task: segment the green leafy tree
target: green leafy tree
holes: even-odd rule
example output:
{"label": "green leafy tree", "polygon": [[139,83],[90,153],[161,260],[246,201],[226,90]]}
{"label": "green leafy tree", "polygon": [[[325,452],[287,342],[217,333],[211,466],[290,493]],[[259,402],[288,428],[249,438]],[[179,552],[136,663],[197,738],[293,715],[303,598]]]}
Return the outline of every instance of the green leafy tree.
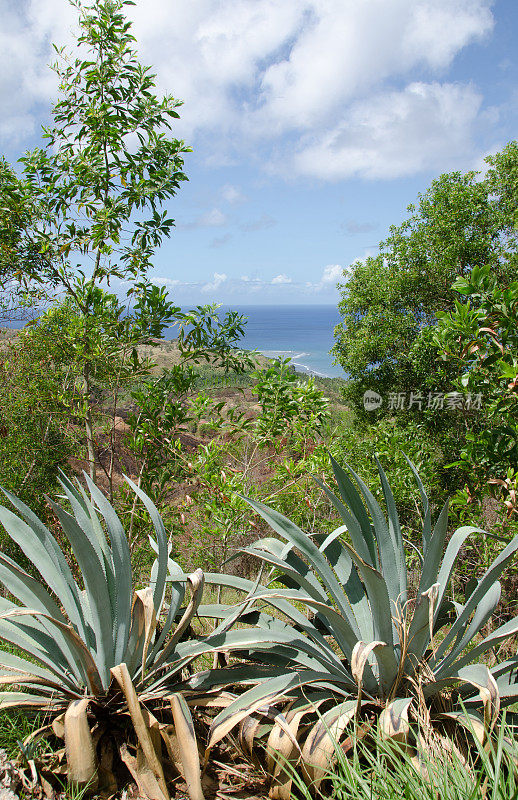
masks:
{"label": "green leafy tree", "polygon": [[417,204],[408,207],[409,216],[401,225],[391,227],[387,239],[381,243],[379,254],[356,263],[345,273],[351,276],[341,287],[342,297],[339,306],[343,319],[335,330],[335,356],[351,378],[345,395],[362,417],[368,417],[363,408],[362,398],[366,389],[374,389],[386,399],[377,416],[387,412],[387,396],[390,391],[431,390],[449,389],[456,370],[450,365],[438,362],[436,347],[430,337],[421,334],[436,324],[437,314],[453,308],[456,296],[451,284],[459,277],[467,276],[473,268],[489,264],[497,277],[503,279],[515,273],[518,235],[514,227],[517,209],[513,175],[518,163],[518,151],[514,142],[498,157],[488,160],[493,166],[483,181],[475,172],[446,174],[435,180],[424,194],[419,195]]}
{"label": "green leafy tree", "polygon": [[31,239],[25,236],[25,231],[33,224],[37,213],[31,193],[26,184],[18,178],[14,171],[4,158],[0,157],[0,323],[7,324],[17,321],[26,321],[35,317],[39,309],[50,299],[48,291],[39,278],[35,280],[28,272],[27,265],[31,265],[31,272],[37,274],[45,265],[45,260]]}
{"label": "green leafy tree", "polygon": [[[180,102],[169,96],[159,99],[154,93],[154,74],[136,58],[130,24],[122,13],[129,0],[93,0],[88,5],[75,0],[71,1],[78,11],[80,30],[74,55],[57,48],[58,61],[54,68],[60,80],[60,98],[53,108],[53,125],[43,131],[48,144],[22,157],[23,173],[21,179],[3,187],[7,210],[30,209],[19,227],[22,234],[12,258],[20,261],[26,280],[34,279],[56,288],[70,299],[82,319],[82,378],[84,383],[86,440],[91,477],[95,476],[96,462],[92,413],[93,380],[91,366],[96,343],[96,315],[100,286],[115,279],[131,283],[128,293],[153,291],[152,287],[146,288],[145,279],[154,251],[171,232],[174,222],[163,207],[186,178],[183,172],[183,154],[189,150],[183,142],[168,135]],[[170,320],[171,307],[162,303],[163,324]],[[113,319],[114,333],[122,324],[116,308]],[[36,252],[36,261],[26,256]],[[11,215],[11,230],[16,220]]]}
{"label": "green leafy tree", "polygon": [[304,436],[313,435],[322,425],[326,418],[328,402],[322,391],[315,386],[314,378],[310,377],[307,381],[301,380],[290,364],[290,359],[280,359],[268,368],[256,370],[253,376],[256,382],[252,392],[257,397],[261,410],[256,427],[256,436],[259,443],[267,442],[274,446],[285,444],[294,435],[298,433]]}
{"label": "green leafy tree", "polygon": [[[475,472],[479,481],[494,481],[499,485],[518,476],[518,279],[502,284],[489,266],[473,269],[469,278],[460,278],[452,285],[461,297],[451,312],[440,314],[435,339],[444,360],[456,363],[460,376],[455,387],[464,397],[466,406],[474,411],[465,446],[462,451],[460,464],[472,476]],[[488,424],[481,430],[476,424],[478,410],[482,405],[486,411]]]}

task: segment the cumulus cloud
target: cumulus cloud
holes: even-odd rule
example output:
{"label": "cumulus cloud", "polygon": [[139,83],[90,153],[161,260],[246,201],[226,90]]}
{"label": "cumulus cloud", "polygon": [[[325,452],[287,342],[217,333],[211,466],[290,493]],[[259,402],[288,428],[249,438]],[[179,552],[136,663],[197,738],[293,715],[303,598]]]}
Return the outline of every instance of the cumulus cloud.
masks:
{"label": "cumulus cloud", "polygon": [[355,0],[316,0],[306,4],[308,16],[288,53],[268,66],[261,79],[262,105],[256,115],[266,125],[278,129],[313,129],[316,120],[330,120],[348,103],[370,91],[387,79],[397,77],[404,79],[413,69],[424,68],[433,72],[448,67],[456,54],[468,43],[485,35],[492,29],[493,21],[488,2],[484,0],[433,0],[392,0],[389,10],[384,0],[372,0],[360,3]]}
{"label": "cumulus cloud", "polygon": [[178,301],[188,303],[195,302],[200,293],[211,295],[220,302],[247,302],[247,298],[253,298],[253,302],[277,302],[281,290],[283,300],[290,302],[306,302],[309,294],[318,302],[336,302],[338,296],[336,284],[344,281],[343,268],[339,265],[327,265],[320,272],[320,277],[313,282],[295,280],[285,273],[280,273],[271,279],[267,279],[259,274],[249,275],[244,274],[237,278],[233,278],[224,273],[214,272],[211,280],[189,282],[158,277],[153,279],[155,283],[172,288]]}
{"label": "cumulus cloud", "polygon": [[218,290],[227,280],[228,276],[224,273],[220,273],[214,272],[213,281],[207,283],[201,286],[201,291],[205,293],[209,293]]}
{"label": "cumulus cloud", "polygon": [[327,265],[323,270],[319,281],[315,282],[307,281],[305,285],[306,292],[314,293],[329,292],[336,289],[337,283],[343,279],[343,272],[344,268],[340,265]]}
{"label": "cumulus cloud", "polygon": [[182,284],[181,280],[174,279],[170,279],[166,277],[152,276],[150,279],[152,283],[158,286],[163,286],[169,288],[174,288]]}
{"label": "cumulus cloud", "polygon": [[246,198],[239,187],[229,184],[227,184],[221,188],[221,196],[224,201],[232,205],[240,204],[246,201]]}
{"label": "cumulus cloud", "polygon": [[[386,0],[227,0],[175,0],[174,7],[162,0],[140,0],[129,9],[142,61],[153,64],[160,89],[186,101],[174,131],[187,138],[205,142],[219,165],[239,152],[264,150],[260,157],[265,165],[285,134],[292,137],[297,155],[289,164],[290,176],[299,174],[331,179],[360,175],[373,178],[403,175],[443,162],[446,153],[458,153],[460,137],[469,135],[478,112],[480,98],[472,87],[439,83],[458,52],[492,32],[491,0],[393,0],[388,10]],[[51,41],[70,43],[74,12],[66,0],[26,0],[22,3],[0,0],[3,27],[0,36],[0,96],[3,111],[0,136],[26,136],[33,131],[37,106],[55,95],[56,81],[45,65],[52,58]],[[223,189],[223,202],[240,203],[239,188],[230,186]],[[431,121],[433,130],[421,140],[422,157],[416,155],[416,142]],[[417,71],[422,83],[410,82]]]}
{"label": "cumulus cloud", "polygon": [[176,227],[181,230],[191,230],[209,227],[222,227],[228,223],[228,218],[219,208],[213,208],[200,216],[189,222],[185,223],[177,223]]}
{"label": "cumulus cloud", "polygon": [[431,168],[437,163],[445,164],[465,155],[471,148],[472,128],[480,107],[482,98],[473,87],[454,84],[437,84],[413,83],[400,92],[388,92],[358,103],[349,110],[348,117],[322,135],[306,141],[294,158],[295,168],[302,174],[335,180],[358,176],[373,179],[387,179],[414,174],[419,171]]}

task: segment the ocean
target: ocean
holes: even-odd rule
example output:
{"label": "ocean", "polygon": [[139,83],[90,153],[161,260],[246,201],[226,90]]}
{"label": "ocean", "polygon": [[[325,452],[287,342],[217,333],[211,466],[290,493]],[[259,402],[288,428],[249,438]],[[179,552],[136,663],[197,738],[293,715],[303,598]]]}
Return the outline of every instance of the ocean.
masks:
{"label": "ocean", "polygon": [[[237,311],[248,318],[244,336],[240,345],[245,349],[255,349],[269,357],[289,357],[297,371],[328,377],[346,377],[342,367],[333,364],[333,357],[328,353],[334,343],[333,329],[342,320],[336,306],[312,305],[287,306],[271,305],[237,306],[222,306],[218,313],[224,313],[230,309]],[[173,328],[164,333],[165,338],[174,338],[175,334]]]}

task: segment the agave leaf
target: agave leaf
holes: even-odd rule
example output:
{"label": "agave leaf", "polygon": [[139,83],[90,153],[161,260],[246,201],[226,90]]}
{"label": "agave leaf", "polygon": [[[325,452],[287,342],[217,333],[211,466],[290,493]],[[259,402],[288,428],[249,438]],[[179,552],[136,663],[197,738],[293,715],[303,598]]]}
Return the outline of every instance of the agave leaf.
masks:
{"label": "agave leaf", "polygon": [[487,730],[491,730],[497,722],[500,709],[500,698],[497,683],[486,666],[482,664],[474,664],[459,668],[455,677],[466,683],[470,684],[478,689],[484,708],[484,724]]}
{"label": "agave leaf", "polygon": [[302,751],[301,766],[314,791],[318,791],[321,783],[329,769],[336,752],[336,746],[344,730],[355,718],[357,711],[357,700],[350,700],[336,706],[323,714],[311,730],[307,737]]}
{"label": "agave leaf", "polygon": [[[55,636],[44,627],[42,623],[43,612],[16,605],[10,601],[0,597],[0,638],[14,645],[30,656],[36,658],[56,675],[73,687],[74,682],[69,674],[70,667],[64,655],[55,640]],[[54,631],[58,631],[54,620]]]}
{"label": "agave leaf", "polygon": [[81,571],[85,584],[88,599],[88,603],[92,616],[92,625],[95,632],[95,660],[105,688],[109,681],[109,668],[113,661],[113,612],[105,574],[105,567],[100,561],[88,537],[73,517],[63,510],[54,501],[49,501],[59,520],[63,530],[69,540]]}
{"label": "agave leaf", "polygon": [[[356,645],[353,651],[351,661],[351,669],[358,691],[357,707],[359,713],[362,689],[365,688],[369,692],[385,694],[391,687],[396,676],[394,672],[394,656],[392,648],[388,647],[384,642],[376,641],[366,644],[360,641]],[[371,678],[373,667],[368,663],[368,659],[372,652],[375,656],[378,668],[378,678],[374,680],[374,686],[372,686]]]}
{"label": "agave leaf", "polygon": [[388,515],[388,527],[395,555],[399,578],[399,602],[402,608],[407,601],[407,576],[405,552],[399,519],[393,494],[385,473],[377,457],[375,455],[375,461],[377,465]]}
{"label": "agave leaf", "polygon": [[42,694],[53,696],[58,692],[65,697],[74,698],[81,697],[78,693],[63,685],[63,683],[56,680],[53,676],[44,678],[28,671],[16,672],[0,671],[0,684],[4,687],[12,685],[23,685],[24,687],[35,688]]}
{"label": "agave leaf", "polygon": [[58,678],[64,682],[70,689],[74,689],[74,684],[67,675],[66,668],[62,655],[55,645],[53,640],[48,634],[36,621],[29,618],[22,623],[18,620],[5,618],[3,614],[0,620],[0,638],[11,644],[31,657],[35,658]]}
{"label": "agave leaf", "polygon": [[91,481],[89,477],[85,476],[92,497],[104,518],[108,531],[111,547],[111,552],[116,590],[113,604],[115,609],[114,620],[114,663],[119,663],[123,656],[128,642],[131,623],[132,593],[133,595],[132,580],[131,555],[127,538],[122,525],[112,506],[98,488]]}
{"label": "agave leaf", "polygon": [[[349,533],[354,547],[364,560],[372,566],[376,566],[377,562],[375,551],[371,552],[364,535],[362,528],[353,513],[341,502],[327,485],[317,477],[313,477],[315,481],[327,495],[345,524],[344,527]],[[372,539],[371,526],[367,516],[367,523],[369,527],[369,534]],[[374,541],[372,538],[373,547],[375,548]]]}
{"label": "agave leaf", "polygon": [[177,733],[173,724],[160,724],[159,727],[160,734],[164,743],[165,743],[170,762],[179,776],[182,776],[182,772],[183,768],[180,756],[180,750]]}
{"label": "agave leaf", "polygon": [[[434,631],[434,619],[437,600],[440,590],[440,584],[433,584],[426,590],[421,592],[416,601],[413,616],[408,631],[408,640],[405,663],[405,668],[412,674],[424,656],[426,649],[432,640]],[[429,554],[431,549],[429,546]]]}
{"label": "agave leaf", "polygon": [[209,739],[206,754],[206,759],[212,747],[220,741],[245,717],[253,713],[262,707],[276,703],[288,696],[291,691],[309,683],[317,682],[328,677],[328,673],[320,673],[308,671],[301,675],[294,673],[289,673],[269,679],[254,687],[238,697],[231,705],[221,711],[214,720],[209,731]]}
{"label": "agave leaf", "polygon": [[[298,590],[286,590],[267,590],[257,593],[254,598],[255,601],[265,601],[269,603],[273,600],[278,599],[292,600],[303,604],[316,611],[325,619],[329,629],[333,634],[336,641],[349,660],[357,640],[347,621],[332,606],[315,600],[303,594]],[[333,658],[338,660],[334,651],[323,635],[317,629],[297,608],[290,603],[286,603],[284,613],[296,624],[298,629],[305,632]]]}
{"label": "agave leaf", "polygon": [[515,655],[511,658],[492,667],[490,671],[495,679],[505,676],[512,682],[514,683],[518,677],[518,656]]}
{"label": "agave leaf", "polygon": [[83,613],[80,592],[62,552],[54,538],[48,530],[30,509],[11,493],[1,489],[15,507],[25,517],[26,523],[2,505],[0,508],[0,521],[9,535],[36,568],[42,577],[44,582],[58,598],[68,617],[85,641],[89,641],[88,630]]}
{"label": "agave leaf", "polygon": [[[19,567],[12,559],[0,553],[0,582],[24,605],[28,608],[33,608],[46,614],[49,618],[58,620],[65,625],[66,621],[60,609],[53,599],[39,582]],[[66,639],[55,625],[46,623],[42,617],[42,624],[49,634],[56,637],[56,643],[62,651],[69,666],[77,678],[81,680],[85,678],[82,668],[83,664],[79,661],[69,647]]]}
{"label": "agave leaf", "polygon": [[319,549],[325,554],[336,574],[351,607],[351,611],[358,631],[358,637],[368,642],[374,638],[373,630],[372,615],[368,599],[363,585],[359,578],[357,570],[349,554],[341,542],[336,540],[343,531],[343,527],[338,529],[324,539],[320,534],[313,537],[319,545]]}
{"label": "agave leaf", "polygon": [[465,709],[460,711],[446,712],[437,715],[438,719],[449,719],[453,720],[468,730],[479,744],[484,746],[487,740],[487,729],[482,716],[473,712],[468,713]]}
{"label": "agave leaf", "polygon": [[157,623],[156,615],[153,600],[153,594],[150,588],[135,591],[135,606],[137,602],[142,609],[143,630],[141,638],[142,643],[141,652],[141,677],[144,678],[147,657],[149,646],[156,629]]}
{"label": "agave leaf", "polygon": [[394,641],[392,611],[386,583],[382,574],[363,561],[359,556],[348,544],[344,543],[364,582],[366,588],[373,619],[374,632],[377,640],[384,641],[393,647]]}
{"label": "agave leaf", "polygon": [[0,553],[0,581],[17,600],[28,608],[35,608],[65,623],[66,621],[59,607],[40,582],[33,578],[6,555]]}
{"label": "agave leaf", "polygon": [[[497,678],[496,682],[500,698],[501,707],[505,707],[517,702],[518,694],[518,682],[515,674],[509,672]],[[465,702],[466,705],[470,704],[470,699],[466,699]]]}
{"label": "agave leaf", "polygon": [[137,751],[137,758],[131,755],[126,745],[122,744],[119,748],[119,752],[122,760],[130,772],[138,787],[140,795],[155,800],[169,800],[169,794],[163,790],[162,786],[156,777],[145,758],[141,746]]}
{"label": "agave leaf", "polygon": [[401,587],[401,580],[399,568],[399,559],[390,534],[385,517],[376,499],[363,481],[349,466],[350,473],[356,481],[362,492],[372,519],[374,532],[376,539],[379,556],[379,570],[383,574],[389,596],[396,609],[402,605]]}
{"label": "agave leaf", "polygon": [[8,692],[0,692],[0,709],[4,710],[10,708],[24,707],[31,708],[46,708],[51,709],[53,705],[57,705],[59,701],[55,702],[47,697],[40,695],[35,695],[28,693],[19,693],[7,691]]}
{"label": "agave leaf", "polygon": [[[455,531],[450,540],[446,549],[441,567],[437,576],[437,581],[440,585],[440,591],[437,603],[436,615],[438,615],[446,591],[448,587],[453,567],[459,552],[465,541],[471,534],[476,533],[486,534],[483,530],[477,527],[469,526],[463,526]],[[498,577],[505,567],[504,563],[501,570],[494,575],[493,579],[487,582],[484,587],[484,591],[480,592],[477,598],[477,602],[483,595],[487,589]],[[499,567],[502,554],[497,559]],[[469,617],[475,605],[473,605],[467,617]],[[493,562],[493,568],[497,562]],[[463,620],[462,627],[465,623],[465,620]],[[458,627],[454,634],[456,635]],[[471,594],[470,601],[473,596]]]}
{"label": "agave leaf", "polygon": [[91,732],[87,717],[87,712],[90,701],[89,697],[70,702],[64,717],[64,733],[68,770],[68,780],[76,787],[93,791],[97,788],[97,761]]}
{"label": "agave leaf", "polygon": [[446,501],[439,515],[432,534],[428,541],[426,550],[424,557],[418,591],[418,595],[428,590],[430,586],[440,581],[438,577],[439,570],[444,551],[444,545],[448,530],[449,501]]}
{"label": "agave leaf", "polygon": [[[76,658],[82,663],[90,691],[95,695],[101,694],[103,690],[102,682],[94,660],[90,652],[73,628],[38,611],[15,606],[3,614],[0,620],[0,636],[18,646],[30,655],[34,655],[51,668],[62,660],[62,655],[58,648],[53,647],[53,640],[43,631],[39,631],[37,627],[33,624],[30,634],[31,638],[42,644],[49,655],[42,655],[41,649],[37,650],[30,646],[34,643],[29,639],[25,646],[22,640],[15,641],[12,634],[7,632],[2,623],[17,622],[17,617],[25,617],[24,626],[30,627],[36,620],[31,618],[43,618],[49,621],[63,633]],[[59,673],[61,680],[70,684],[70,679],[61,670]],[[55,653],[56,661],[53,666],[52,657]]]}
{"label": "agave leaf", "polygon": [[[256,589],[256,584],[248,579],[241,578],[234,576],[220,575],[217,573],[207,573],[205,576],[206,583],[213,584],[218,584],[250,593],[253,593]],[[270,597],[268,601],[270,605],[292,620],[297,625],[308,625],[308,620],[295,606],[285,600],[274,597]],[[295,592],[299,598],[299,589],[283,590],[283,594],[287,597],[291,597],[288,592]],[[257,590],[257,594],[268,591],[266,587],[262,586]],[[323,595],[320,601],[325,604],[326,600]]]}
{"label": "agave leaf", "polygon": [[200,604],[203,596],[204,582],[204,576],[201,569],[197,569],[196,571],[187,577],[187,582],[191,590],[191,599],[173,635],[168,643],[163,649],[160,655],[155,661],[153,668],[154,670],[166,662],[169,656],[175,649],[178,642],[190,623]]}
{"label": "agave leaf", "polygon": [[140,498],[143,502],[147,510],[152,521],[157,539],[158,547],[158,567],[154,589],[154,605],[156,610],[157,616],[159,616],[164,598],[168,567],[168,560],[169,552],[167,536],[162,519],[156,507],[149,497],[130,479],[124,475],[126,481]]}
{"label": "agave leaf", "polygon": [[56,680],[56,674],[40,665],[29,661],[21,657],[8,652],[3,649],[0,653],[0,669],[10,670],[29,673],[33,675],[49,681],[51,683]]}
{"label": "agave leaf", "polygon": [[[169,558],[168,563],[168,569],[167,582],[171,584],[171,591],[170,602],[166,617],[161,631],[149,656],[149,662],[153,663],[157,655],[161,651],[165,641],[170,632],[175,619],[185,596],[187,577],[176,562]],[[156,577],[158,573],[158,563],[156,559],[153,565],[152,576],[150,584],[154,591],[156,583]]]}
{"label": "agave leaf", "polygon": [[278,628],[265,630],[260,629],[252,630],[243,629],[231,631],[224,635],[215,636],[211,635],[205,640],[207,645],[215,644],[220,649],[236,649],[242,641],[242,649],[252,648],[255,652],[262,649],[268,651],[267,658],[275,651],[289,653],[290,657],[295,663],[315,669],[328,669],[331,673],[342,677],[344,681],[352,684],[351,677],[348,671],[334,652],[328,645],[324,650],[319,641],[313,642],[309,637],[301,636],[297,630],[289,627],[285,629]]}
{"label": "agave leaf", "polygon": [[[244,498],[254,510],[256,510],[275,531],[285,538],[299,550],[308,560],[312,568],[319,576],[344,617],[348,617],[349,607],[341,586],[327,560],[318,548],[305,533],[280,513],[259,502]],[[327,598],[315,597],[315,599],[327,601]]]}
{"label": "agave leaf", "polygon": [[[448,634],[448,640],[452,641],[466,626],[470,617],[480,602],[488,592],[512,559],[518,547],[518,534],[497,557],[486,571],[468,598],[462,610],[458,615]],[[462,528],[453,535],[447,549],[446,556],[453,541],[458,534],[462,534],[464,540],[469,533],[481,529],[467,528]],[[440,647],[435,658],[435,664],[442,655],[444,647]],[[441,584],[441,593],[444,594],[444,585],[441,581],[441,572],[438,579]]]}
{"label": "agave leaf", "polygon": [[169,698],[173,715],[183,769],[183,773],[187,786],[187,790],[191,800],[204,800],[201,781],[200,762],[195,731],[190,711],[184,699],[180,694],[176,693]]}
{"label": "agave leaf", "polygon": [[69,501],[72,511],[77,523],[81,528],[89,540],[96,553],[100,563],[105,569],[109,563],[111,567],[111,558],[108,545],[103,531],[98,518],[93,508],[92,504],[87,505],[81,495],[76,489],[70,480],[62,474],[59,481],[65,492],[65,498]]}
{"label": "agave leaf", "polygon": [[[458,631],[457,638],[450,652],[441,664],[441,670],[448,667],[465,648],[479,632],[491,617],[500,601],[501,593],[501,584],[497,581],[489,589],[487,593],[481,600],[475,610],[475,612],[471,621],[464,631],[461,629]],[[441,652],[443,652],[450,643],[452,638],[447,635],[445,638],[447,641],[446,647],[443,647],[444,639],[441,643]]]}
{"label": "agave leaf", "polygon": [[254,545],[242,548],[240,552],[251,555],[265,562],[282,571],[282,579],[288,586],[287,578],[292,580],[292,586],[299,586],[318,601],[325,602],[326,598],[321,586],[318,582],[308,566],[292,552],[285,555],[284,559],[270,550],[266,550],[264,546],[264,541],[272,542],[277,546],[281,545],[278,550],[283,551],[282,543],[277,540],[270,539],[259,542],[263,546],[259,547]]}
{"label": "agave leaf", "polygon": [[134,728],[147,765],[160,789],[164,797],[168,800],[169,796],[163,770],[155,749],[149,728],[146,724],[144,715],[126,665],[123,663],[112,668],[111,673],[119,685],[125,697]]}
{"label": "agave leaf", "polygon": [[285,669],[280,670],[270,666],[264,666],[256,664],[236,664],[229,667],[207,670],[195,673],[182,685],[200,693],[206,692],[215,688],[224,689],[229,686],[259,683],[270,677],[273,677],[285,674]]}
{"label": "agave leaf", "polygon": [[368,549],[370,557],[369,559],[364,559],[369,565],[376,569],[380,566],[376,544],[372,529],[372,525],[359,492],[347,474],[330,454],[330,459],[335,479],[337,483],[341,497],[351,510],[355,518],[359,523],[363,538]]}
{"label": "agave leaf", "polygon": [[428,497],[422,481],[415,466],[409,458],[403,453],[406,460],[409,465],[417,484],[421,497],[423,508],[423,529],[422,533],[423,549],[423,554],[426,555],[431,535],[431,511]]}
{"label": "agave leaf", "polygon": [[265,733],[271,730],[271,724],[265,724],[262,716],[248,716],[243,719],[239,725],[237,738],[240,746],[245,755],[249,758],[256,769],[261,769],[261,763],[256,752],[259,746],[256,738],[259,740]]}
{"label": "agave leaf", "polygon": [[413,698],[397,698],[386,705],[381,714],[379,720],[379,728],[382,739],[394,741],[400,745],[407,746],[410,732],[410,726],[408,721],[409,711],[413,702]]}
{"label": "agave leaf", "polygon": [[360,640],[356,644],[353,650],[351,661],[351,672],[359,691],[361,691],[364,670],[370,653],[381,647],[386,647],[386,642],[376,641],[366,644]]}
{"label": "agave leaf", "polygon": [[298,760],[300,747],[294,745],[293,739],[297,739],[298,729],[305,715],[317,713],[320,705],[324,702],[323,698],[310,694],[307,698],[300,699],[292,702],[285,714],[286,723],[291,733],[291,738],[287,734],[283,727],[277,722],[272,727],[266,746],[267,764],[267,769],[272,781],[269,795],[272,800],[291,800],[292,794],[291,792],[294,766]]}
{"label": "agave leaf", "polygon": [[462,667],[469,664],[489,649],[496,646],[500,642],[509,638],[518,632],[518,617],[515,618],[505,623],[487,636],[481,642],[452,664],[445,661],[440,663],[434,672],[437,678],[440,678],[453,669],[457,671]]}

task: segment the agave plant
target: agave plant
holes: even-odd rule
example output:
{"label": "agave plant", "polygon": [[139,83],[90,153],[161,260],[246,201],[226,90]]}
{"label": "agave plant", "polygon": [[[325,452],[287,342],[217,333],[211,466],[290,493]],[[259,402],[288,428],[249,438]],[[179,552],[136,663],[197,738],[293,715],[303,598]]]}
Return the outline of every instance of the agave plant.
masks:
{"label": "agave plant", "polygon": [[[484,532],[469,526],[456,529],[445,548],[448,530],[448,503],[441,511],[434,525],[426,492],[413,466],[423,505],[422,549],[417,587],[409,585],[404,542],[394,499],[386,475],[378,463],[387,516],[361,478],[347,467],[348,472],[332,461],[339,496],[319,482],[344,523],[328,535],[304,533],[287,518],[257,501],[248,502],[274,530],[279,538],[263,538],[241,551],[258,558],[270,571],[270,581],[256,583],[240,578],[208,575],[207,579],[247,593],[239,620],[256,626],[228,632],[229,650],[240,648],[249,663],[196,675],[189,681],[193,693],[224,683],[249,687],[218,713],[210,727],[209,749],[239,723],[241,743],[251,751],[255,737],[268,735],[266,746],[270,773],[277,777],[271,796],[288,799],[292,781],[282,762],[301,758],[307,779],[317,787],[335,747],[333,740],[344,736],[352,722],[376,718],[383,734],[408,745],[412,718],[446,728],[445,719],[465,722],[464,710],[469,711],[469,725],[482,740],[496,723],[500,707],[518,700],[517,657],[490,668],[479,661],[485,653],[518,632],[518,616],[484,636],[480,634],[500,601],[499,577],[518,549],[518,535],[509,543],[480,578],[468,583],[464,605],[448,600],[447,593],[455,563],[468,536]],[[277,722],[266,727],[260,713],[278,707]],[[229,607],[204,608],[205,613],[228,618]],[[316,712],[318,720],[308,724]]]}
{"label": "agave plant", "polygon": [[[162,520],[150,499],[135,485],[128,481],[145,505],[154,524],[156,557],[149,586],[135,591],[128,542],[121,523],[109,501],[87,477],[89,495],[63,476],[61,483],[72,514],[50,501],[76,562],[81,579],[77,581],[65,555],[48,528],[17,497],[3,490],[20,516],[0,505],[0,522],[41,576],[41,583],[6,555],[0,553],[0,580],[15,601],[0,597],[0,638],[18,653],[0,650],[0,684],[13,689],[0,692],[0,707],[36,707],[53,714],[53,732],[65,740],[69,780],[112,792],[117,785],[110,763],[116,748],[143,793],[157,800],[169,798],[162,753],[186,779],[191,799],[202,799],[198,749],[190,711],[178,687],[182,671],[192,660],[191,641],[182,641],[202,598],[204,579],[201,570],[186,576],[170,557],[170,547]],[[123,731],[130,729],[137,749],[133,752]],[[169,607],[165,606],[167,582],[170,586]],[[189,591],[191,596],[182,612],[181,606]],[[156,623],[163,611],[165,615],[159,628]]]}

